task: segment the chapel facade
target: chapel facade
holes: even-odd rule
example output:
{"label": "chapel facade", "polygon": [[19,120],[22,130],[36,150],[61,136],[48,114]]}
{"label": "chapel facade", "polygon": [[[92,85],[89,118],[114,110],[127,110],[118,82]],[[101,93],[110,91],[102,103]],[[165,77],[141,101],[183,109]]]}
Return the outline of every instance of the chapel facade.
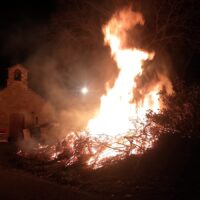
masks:
{"label": "chapel facade", "polygon": [[36,123],[42,124],[49,123],[53,121],[55,117],[55,111],[53,107],[50,103],[35,92],[28,86],[28,70],[19,64],[8,69],[7,87],[0,91],[0,130],[4,130],[9,135],[7,136],[15,140],[22,136],[22,130],[30,127]]}

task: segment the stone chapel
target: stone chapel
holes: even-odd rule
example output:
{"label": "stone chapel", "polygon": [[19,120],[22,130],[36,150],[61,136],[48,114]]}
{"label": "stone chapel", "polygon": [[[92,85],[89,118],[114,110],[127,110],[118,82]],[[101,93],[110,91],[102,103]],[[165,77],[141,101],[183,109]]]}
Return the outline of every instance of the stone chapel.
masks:
{"label": "stone chapel", "polygon": [[0,91],[0,129],[7,133],[9,137],[15,140],[22,136],[22,130],[30,127],[32,124],[37,123],[42,124],[49,123],[53,121],[55,116],[55,112],[53,107],[50,103],[35,92],[28,86],[28,70],[19,64],[8,69],[7,87]]}

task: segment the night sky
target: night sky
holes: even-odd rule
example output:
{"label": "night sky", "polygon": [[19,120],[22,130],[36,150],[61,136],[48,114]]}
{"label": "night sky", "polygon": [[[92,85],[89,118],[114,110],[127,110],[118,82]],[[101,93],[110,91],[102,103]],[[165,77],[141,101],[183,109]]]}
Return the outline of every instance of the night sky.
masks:
{"label": "night sky", "polygon": [[[31,48],[26,48],[31,44],[33,48],[37,48],[37,39],[34,41],[28,40],[33,33],[36,37],[40,35],[38,32],[32,32],[36,26],[48,26],[51,15],[55,9],[55,5],[53,1],[42,1],[43,3],[36,1],[21,1],[23,0],[16,1],[12,1],[9,0],[5,3],[1,3],[0,10],[0,24],[1,30],[0,34],[1,52],[1,65],[5,66],[17,62],[24,61],[30,52],[26,52]],[[18,36],[19,40],[14,41]],[[28,44],[25,43],[28,42]]]}
{"label": "night sky", "polygon": [[[87,81],[87,84],[100,85],[105,82],[108,77],[112,77],[114,67],[102,74],[105,65],[115,66],[109,57],[108,50],[103,44],[103,37],[101,31],[101,26],[106,22],[116,9],[128,4],[133,3],[135,9],[140,11],[144,14],[146,21],[146,27],[142,36],[144,36],[140,43],[142,47],[153,49],[159,52],[162,46],[169,57],[172,64],[173,73],[182,78],[189,83],[199,83],[200,67],[199,68],[200,48],[200,27],[198,18],[200,11],[200,7],[197,0],[181,0],[175,15],[172,11],[172,18],[174,17],[174,25],[165,31],[165,36],[154,33],[155,27],[156,6],[161,6],[163,1],[143,0],[126,0],[122,1],[118,0],[105,1],[89,0],[58,0],[38,1],[34,0],[24,1],[21,0],[15,1],[8,0],[0,5],[0,73],[1,87],[5,85],[7,68],[14,64],[21,63],[28,67],[33,76],[38,75],[39,80],[46,73],[45,69],[48,69],[48,60],[52,59],[50,68],[56,71],[57,75],[51,78],[57,80],[59,86],[66,88],[77,87]],[[168,16],[171,4],[164,5],[158,23],[159,27],[166,23],[166,16]],[[32,80],[32,84],[41,93],[44,91]],[[52,62],[56,63],[52,68]],[[99,73],[99,77],[94,75]],[[152,38],[156,38],[155,42]],[[72,74],[72,78],[68,74]]]}
{"label": "night sky", "polygon": [[[51,14],[55,9],[55,2],[51,1],[52,0],[46,1],[21,1],[23,0],[15,1],[9,0],[1,3],[0,8],[0,56],[1,78],[1,87],[4,83],[7,71],[7,68],[14,64],[23,63],[32,52],[40,46],[40,40],[44,39],[40,33],[40,30],[37,30],[38,24],[42,28],[48,26]],[[36,37],[33,40],[32,34]],[[30,45],[32,48],[31,50]]]}

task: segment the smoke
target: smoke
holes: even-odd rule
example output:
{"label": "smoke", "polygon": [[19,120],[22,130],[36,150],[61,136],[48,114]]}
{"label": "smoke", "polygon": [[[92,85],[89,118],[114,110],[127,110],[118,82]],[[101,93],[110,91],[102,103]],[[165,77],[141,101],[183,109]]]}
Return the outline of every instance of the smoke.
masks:
{"label": "smoke", "polygon": [[[100,97],[105,91],[104,85],[107,80],[114,78],[117,71],[112,60],[109,55],[109,51],[103,47],[103,38],[101,32],[101,25],[96,30],[92,31],[93,26],[95,26],[94,22],[90,22],[91,26],[91,32],[85,38],[84,29],[78,30],[74,27],[78,25],[70,26],[70,27],[62,22],[69,18],[63,12],[57,13],[52,17],[49,34],[47,35],[48,39],[48,42],[42,43],[39,49],[35,52],[26,60],[25,64],[28,68],[30,73],[30,86],[42,96],[49,100],[53,104],[56,109],[57,113],[56,117],[64,130],[73,129],[82,129],[86,125],[88,120],[92,117],[99,104]],[[84,96],[81,92],[82,86],[87,86],[89,90],[88,94]],[[80,24],[80,22],[74,22],[81,26],[86,24]]]}
{"label": "smoke", "polygon": [[[51,22],[46,33],[47,38],[34,53],[31,54],[26,61],[25,64],[29,69],[31,77],[30,78],[31,86],[40,94],[49,100],[56,108],[57,114],[56,118],[60,124],[61,130],[59,134],[63,135],[63,130],[82,129],[86,125],[88,121],[94,114],[100,103],[100,97],[105,91],[105,82],[112,84],[117,76],[118,72],[116,65],[110,56],[109,49],[104,47],[103,36],[101,29],[108,16],[98,19],[85,17],[86,12],[68,12],[60,10],[52,16]],[[122,37],[124,47],[133,45],[132,41],[138,46],[141,44],[136,40],[130,40],[131,31],[132,29],[140,34],[140,29],[144,22],[143,16],[137,12],[132,12],[132,9],[129,7],[115,14],[117,20],[112,23],[118,23],[118,26],[123,26],[119,33]],[[142,96],[144,92],[149,91],[152,85],[159,82],[163,82],[163,86],[169,85],[166,90],[170,92],[170,82],[166,77],[166,68],[159,67],[154,61],[145,63],[145,71],[142,75],[137,77],[137,87],[136,92],[138,97]],[[88,95],[84,96],[79,92],[84,85],[90,89]],[[96,10],[92,10],[90,15],[96,13]]]}

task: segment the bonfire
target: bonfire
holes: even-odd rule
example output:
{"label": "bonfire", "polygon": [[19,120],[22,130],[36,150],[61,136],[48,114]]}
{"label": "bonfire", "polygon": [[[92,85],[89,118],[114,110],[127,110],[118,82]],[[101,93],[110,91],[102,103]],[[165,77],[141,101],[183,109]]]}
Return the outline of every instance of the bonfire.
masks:
{"label": "bonfire", "polygon": [[[146,149],[151,148],[157,139],[157,135],[152,133],[146,115],[150,109],[153,113],[158,113],[162,108],[162,103],[159,97],[159,92],[164,89],[169,95],[172,91],[171,81],[164,75],[158,73],[157,80],[153,80],[144,89],[138,87],[136,79],[138,80],[143,74],[145,70],[143,63],[151,60],[155,57],[155,52],[148,52],[144,50],[128,46],[127,35],[129,30],[133,29],[137,25],[144,26],[144,19],[141,13],[135,12],[129,7],[116,12],[102,29],[104,35],[105,45],[109,46],[111,50],[111,55],[117,65],[119,72],[114,84],[111,88],[108,83],[106,89],[106,94],[101,97],[101,102],[100,107],[94,117],[90,119],[85,130],[78,132],[74,132],[66,133],[66,137],[61,141],[54,145],[48,146],[43,146],[39,145],[30,153],[38,155],[45,155],[50,160],[62,162],[67,166],[71,165],[77,161],[79,161],[92,168],[99,168],[103,166],[107,163],[112,163],[134,154],[142,154]],[[30,156],[27,152],[20,151],[19,154],[25,156]]]}

